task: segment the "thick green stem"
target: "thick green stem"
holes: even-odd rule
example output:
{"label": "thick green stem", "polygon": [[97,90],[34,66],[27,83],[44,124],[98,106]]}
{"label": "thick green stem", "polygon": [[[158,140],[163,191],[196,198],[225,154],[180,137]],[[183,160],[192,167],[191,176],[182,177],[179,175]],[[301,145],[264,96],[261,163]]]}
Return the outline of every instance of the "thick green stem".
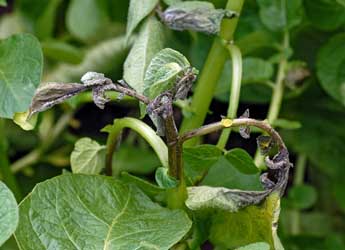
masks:
{"label": "thick green stem", "polygon": [[[293,186],[298,186],[303,184],[304,180],[307,159],[306,155],[302,154],[298,157],[295,169],[295,173],[293,181]],[[301,215],[299,209],[295,209],[291,211],[290,219],[291,221],[291,234],[296,235],[300,234],[300,219]]]}
{"label": "thick green stem", "polygon": [[[157,136],[154,130],[146,124],[140,120],[133,118],[126,117],[128,118],[116,119],[113,125],[109,125],[102,129],[103,132],[108,132],[109,134],[107,141],[106,164],[106,170],[108,175],[111,175],[112,171],[112,161],[118,137],[120,136],[121,132],[124,128],[129,128],[135,131],[141,135],[150,145],[156,153],[161,162],[164,167],[169,167],[168,155],[168,151],[167,147],[161,138]],[[115,172],[114,175],[117,175],[121,173]]]}
{"label": "thick green stem", "polygon": [[[272,124],[278,119],[284,93],[284,80],[286,72],[285,72],[287,64],[287,59],[284,53],[289,47],[289,34],[287,30],[284,34],[283,47],[281,54],[282,54],[280,64],[279,62],[278,74],[277,72],[276,82],[273,91],[271,101],[268,112],[267,116],[267,120],[269,124]],[[255,156],[255,162],[256,166],[260,167],[263,163],[264,158],[260,153],[258,149]]]}
{"label": "thick green stem", "polygon": [[7,141],[6,137],[4,133],[4,120],[0,118],[0,174],[5,184],[11,189],[15,196],[18,202],[19,201],[20,201],[22,197],[21,192],[15,177],[11,170],[8,157],[7,156]]}
{"label": "thick green stem", "polygon": [[[227,113],[227,117],[232,119],[236,117],[239,103],[242,75],[242,58],[240,49],[236,46],[232,44],[231,44],[227,46],[227,47],[231,55],[232,63],[232,78],[230,94],[229,101],[229,105]],[[231,132],[231,128],[227,129],[224,129],[221,134],[221,135],[217,144],[217,148],[218,147],[223,150],[225,147]]]}
{"label": "thick green stem", "polygon": [[[213,97],[216,86],[224,66],[224,64],[228,56],[220,38],[215,38],[206,60],[197,85],[194,91],[191,107],[193,114],[190,118],[185,118],[182,123],[181,128],[181,133],[201,126],[204,121]],[[221,39],[228,43],[233,40],[233,36],[238,22],[238,18],[231,19],[224,19],[222,23],[220,34]],[[244,0],[229,0],[227,4],[226,9],[240,13],[244,2]],[[198,141],[192,140],[187,143],[190,146],[195,145]]]}

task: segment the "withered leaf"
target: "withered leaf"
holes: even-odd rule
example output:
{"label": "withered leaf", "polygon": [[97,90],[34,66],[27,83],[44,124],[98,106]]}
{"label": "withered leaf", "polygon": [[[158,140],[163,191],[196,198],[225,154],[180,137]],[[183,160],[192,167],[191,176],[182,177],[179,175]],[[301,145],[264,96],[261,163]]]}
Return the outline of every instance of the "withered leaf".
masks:
{"label": "withered leaf", "polygon": [[44,111],[48,109],[57,104],[61,103],[67,99],[72,97],[76,95],[81,92],[85,91],[88,87],[81,84],[75,83],[48,83],[37,89],[30,106],[28,120],[33,114]]}
{"label": "withered leaf", "polygon": [[[239,132],[241,136],[245,139],[249,139],[250,137],[250,133],[251,131],[249,126],[240,126],[239,128]],[[249,118],[250,112],[249,114],[249,109],[244,110],[246,111],[238,118]]]}
{"label": "withered leaf", "polygon": [[274,142],[272,137],[270,136],[266,136],[262,135],[258,137],[257,138],[257,142],[258,148],[259,148],[262,155],[264,155],[268,154],[270,150],[271,150],[274,145]]}
{"label": "withered leaf", "polygon": [[230,11],[221,9],[215,9],[213,4],[205,2],[197,1],[187,1],[183,2],[179,2],[173,5],[172,5],[163,12],[159,14],[161,19],[170,29],[182,31],[185,30],[197,31],[202,32],[208,34],[218,34],[220,30],[220,25],[223,18],[233,18],[238,15],[234,12]]}

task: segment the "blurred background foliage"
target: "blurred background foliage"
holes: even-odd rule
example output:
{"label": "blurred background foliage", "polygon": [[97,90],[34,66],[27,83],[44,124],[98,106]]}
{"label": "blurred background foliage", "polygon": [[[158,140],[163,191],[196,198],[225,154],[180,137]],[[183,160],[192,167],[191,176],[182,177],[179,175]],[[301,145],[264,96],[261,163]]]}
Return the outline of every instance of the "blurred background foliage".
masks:
{"label": "blurred background foliage", "polygon": [[[345,250],[345,46],[345,2],[341,0],[304,0],[300,1],[288,1],[289,11],[298,18],[291,23],[290,36],[290,47],[284,51],[289,59],[285,80],[285,89],[281,112],[276,125],[287,143],[296,166],[292,172],[286,196],[282,200],[279,234],[287,250]],[[123,64],[130,48],[125,43],[126,18],[129,4],[129,0],[11,0],[6,7],[0,7],[0,40],[17,33],[32,33],[39,39],[44,53],[44,66],[43,81],[66,82],[78,81],[86,71],[102,72],[114,80],[122,78]],[[117,117],[138,116],[137,102],[127,97],[120,102],[112,102],[102,112],[92,104],[90,94],[86,93],[40,115],[37,128],[33,131],[24,131],[9,120],[0,120],[0,161],[2,166],[9,165],[7,170],[15,173],[16,179],[6,180],[19,199],[32,190],[35,184],[69,169],[70,161],[69,156],[78,138],[87,136],[104,143],[107,136],[98,131]],[[235,35],[235,42],[240,48],[244,57],[243,65],[244,71],[239,114],[249,107],[253,118],[265,118],[270,101],[278,66],[281,36],[279,19],[273,10],[279,1],[246,0]],[[146,143],[134,133],[125,132],[124,143],[117,152],[116,160],[121,169],[144,176],[150,176],[159,163],[157,158]],[[192,32],[182,32],[168,31],[166,46],[179,50],[191,61],[193,66],[201,70],[214,37]],[[216,121],[227,111],[231,60],[225,64],[206,122]],[[243,141],[238,134],[233,133],[226,148],[243,147],[253,156],[255,152],[255,140]],[[177,111],[176,118],[179,123],[189,113],[188,102],[180,104],[182,112]],[[216,143],[218,135],[204,137],[204,143]],[[0,249],[17,249],[12,239]],[[216,7],[223,8],[226,0],[212,0]],[[14,191],[16,181],[19,189]]]}

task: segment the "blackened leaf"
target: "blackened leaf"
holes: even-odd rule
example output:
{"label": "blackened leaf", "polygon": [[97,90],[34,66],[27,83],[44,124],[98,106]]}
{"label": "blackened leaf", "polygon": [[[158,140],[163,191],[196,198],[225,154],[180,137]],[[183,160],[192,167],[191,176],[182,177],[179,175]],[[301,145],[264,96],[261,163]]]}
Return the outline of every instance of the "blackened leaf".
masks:
{"label": "blackened leaf", "polygon": [[30,109],[29,117],[38,112],[41,112],[48,109],[57,104],[61,103],[67,99],[74,96],[79,93],[89,88],[81,84],[73,83],[64,83],[66,84],[58,83],[48,83],[37,89],[35,96],[34,96],[31,104]]}
{"label": "blackened leaf", "polygon": [[232,18],[237,17],[235,13],[227,10],[219,9],[215,9],[212,3],[197,1],[187,1],[183,2],[179,2],[172,5],[160,14],[162,21],[170,28],[176,30],[189,30],[203,32],[209,34],[218,34],[220,30],[220,26],[221,22],[224,17],[228,18]]}
{"label": "blackened leaf", "polygon": [[262,135],[257,137],[257,142],[258,148],[259,148],[262,155],[264,155],[268,154],[270,150],[271,150],[274,145],[274,142],[271,136],[266,136]]}
{"label": "blackened leaf", "polygon": [[[328,94],[341,103],[345,106],[345,67],[345,33],[339,33],[331,38],[320,50],[318,55],[317,62],[317,74],[323,88]],[[345,9],[344,11],[344,17],[345,15]]]}
{"label": "blackened leaf", "polygon": [[[243,138],[248,139],[250,138],[250,127],[248,126],[240,126],[239,131],[240,134]],[[249,110],[250,109],[246,109],[245,112],[238,118],[249,118],[250,115]]]}
{"label": "blackened leaf", "polygon": [[38,85],[39,85],[42,72],[43,61],[43,57],[39,42],[34,36],[27,34],[19,34],[0,41],[0,116],[6,118],[12,118],[16,112],[25,112],[29,107],[32,98]]}

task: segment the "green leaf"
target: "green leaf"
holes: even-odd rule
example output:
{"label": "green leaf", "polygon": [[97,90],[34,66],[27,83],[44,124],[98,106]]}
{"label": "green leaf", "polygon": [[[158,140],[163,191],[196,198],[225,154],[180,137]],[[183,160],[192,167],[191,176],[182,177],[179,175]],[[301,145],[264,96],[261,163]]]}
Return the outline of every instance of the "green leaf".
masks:
{"label": "green leaf", "polygon": [[303,14],[303,8],[301,0],[257,0],[260,8],[260,17],[262,21],[266,27],[273,31],[281,31],[288,30],[300,24],[302,20]]}
{"label": "green leaf", "polygon": [[122,70],[123,62],[128,51],[128,47],[123,46],[124,42],[124,37],[120,36],[115,38],[106,40],[88,49],[81,63],[77,65],[68,64],[64,63],[60,64],[54,70],[49,72],[45,77],[45,80],[55,82],[70,82],[77,81],[79,82],[81,77],[87,72],[92,71],[97,72],[101,72],[108,75],[115,72],[117,76]]}
{"label": "green leaf", "polygon": [[74,64],[78,64],[82,62],[84,54],[78,49],[70,44],[54,40],[52,41],[47,41],[42,43],[42,47],[44,55],[48,58],[61,62],[64,62]]}
{"label": "green leaf", "polygon": [[1,95],[0,102],[0,117],[8,118],[12,118],[16,112],[23,112],[28,110],[33,96],[38,85],[39,85],[42,72],[43,62],[42,52],[38,40],[30,34],[18,34],[10,37],[4,40],[0,41],[0,91]]}
{"label": "green leaf", "polygon": [[102,1],[92,0],[73,0],[70,4],[67,11],[66,22],[67,27],[70,32],[76,37],[80,39],[85,42],[89,42],[94,40],[98,40],[99,36],[108,24],[109,20],[106,11],[105,6],[102,5]]}
{"label": "green leaf", "polygon": [[345,37],[345,33],[341,33],[334,36],[320,49],[317,60],[317,74],[322,86],[327,93],[331,96],[345,105],[345,75],[344,71],[345,63],[345,43],[344,45]]}
{"label": "green leaf", "polygon": [[277,127],[285,129],[297,129],[301,128],[302,125],[301,124],[299,121],[293,121],[285,119],[284,119],[278,118],[280,119],[277,119],[272,123],[273,127]]}
{"label": "green leaf", "polygon": [[81,138],[76,142],[75,147],[71,155],[71,166],[73,173],[94,174],[99,174],[105,165],[105,146],[101,146],[95,141],[89,138]]}
{"label": "green leaf", "polygon": [[2,6],[6,7],[7,5],[7,1],[5,0],[0,0],[0,6]]}
{"label": "green leaf", "polygon": [[341,3],[342,0],[337,1],[331,0],[304,0],[305,11],[307,18],[311,21],[312,25],[320,29],[328,31],[334,30],[345,26],[345,8],[344,3]]}
{"label": "green leaf", "polygon": [[245,150],[238,148],[231,150],[215,164],[212,167],[202,182],[202,185],[205,185],[217,187],[224,187],[233,189],[250,190],[262,190],[262,185],[259,178],[260,172],[253,162],[252,158]]}
{"label": "green leaf", "polygon": [[169,48],[165,48],[156,54],[150,63],[146,71],[144,81],[144,94],[150,98],[154,98],[166,90],[171,89],[174,85],[179,74],[189,67],[191,66],[186,57],[179,52]]}
{"label": "green leaf", "polygon": [[168,168],[164,167],[159,167],[161,168],[157,168],[155,175],[155,179],[159,187],[166,188],[173,188],[177,187],[178,183],[178,182],[175,178],[171,177],[168,173]]}
{"label": "green leaf", "polygon": [[274,238],[276,234],[276,225],[279,214],[279,198],[278,194],[274,193],[267,198],[262,204],[249,206],[235,213],[220,211],[212,217],[212,221],[210,229],[210,241],[215,245],[220,246],[226,249],[232,249],[241,246],[256,242],[266,242],[270,245],[270,249],[276,249]]}
{"label": "green leaf", "polygon": [[130,2],[128,14],[127,29],[126,34],[126,38],[127,42],[128,40],[132,34],[135,29],[143,19],[151,13],[158,4],[160,0],[139,0],[141,1],[135,0],[131,0]]}
{"label": "green leaf", "polygon": [[260,58],[256,58],[248,57],[243,60],[243,79],[242,79],[244,83],[258,83],[270,80],[272,77],[274,72],[273,67],[271,63]]}
{"label": "green leaf", "polygon": [[58,8],[63,0],[51,0],[45,7],[43,11],[40,15],[36,20],[35,25],[35,29],[37,37],[41,39],[45,39],[53,36],[53,34],[55,26],[55,21],[57,13]]}
{"label": "green leaf", "polygon": [[113,158],[113,175],[116,176],[121,172],[124,171],[139,175],[147,175],[153,172],[157,167],[161,165],[159,160],[155,153],[151,150],[147,148],[139,147],[136,145],[125,144],[121,144],[118,150],[117,149]]}
{"label": "green leaf", "polygon": [[17,203],[15,198],[13,194],[7,187],[4,183],[0,181],[0,246],[13,234],[17,226],[18,222],[18,216],[19,218],[18,212]]}
{"label": "green leaf", "polygon": [[190,229],[191,223],[186,213],[181,210],[171,210],[164,208],[153,202],[136,187],[132,185],[124,184],[110,177],[85,175],[77,175],[67,174],[49,180],[37,185],[31,194],[20,206],[20,226],[15,233],[17,241],[23,250],[41,250],[54,246],[54,249],[107,249],[111,250],[128,249],[168,249],[178,242]]}
{"label": "green leaf", "polygon": [[35,128],[37,121],[37,115],[34,115],[31,119],[27,120],[28,116],[29,116],[29,112],[27,111],[28,112],[15,113],[13,118],[13,122],[17,124],[19,126],[24,130],[29,131],[27,130],[32,130]]}
{"label": "green leaf", "polygon": [[345,0],[336,0],[337,2],[345,7]]}
{"label": "green leaf", "polygon": [[201,181],[204,176],[211,167],[218,161],[222,154],[222,152],[219,148],[214,145],[210,145],[204,144],[205,145],[200,145],[193,147],[185,147],[183,150],[184,169],[185,175],[186,180],[188,185],[195,185],[195,183]]}
{"label": "green leaf", "polygon": [[270,248],[269,244],[268,244],[264,242],[258,242],[260,243],[255,243],[247,245],[243,247],[237,248],[234,250],[270,250]]}
{"label": "green leaf", "polygon": [[290,189],[288,195],[288,202],[294,207],[298,209],[307,209],[313,206],[315,203],[317,199],[317,193],[314,187],[309,185],[302,185],[298,186],[295,186]]}
{"label": "green leaf", "polygon": [[164,39],[163,27],[161,23],[154,17],[150,17],[144,24],[138,37],[137,37],[135,42],[124,64],[124,72],[123,76],[125,81],[133,88],[140,93],[143,93],[144,89],[144,80],[146,69],[154,55],[160,51],[163,47]]}

